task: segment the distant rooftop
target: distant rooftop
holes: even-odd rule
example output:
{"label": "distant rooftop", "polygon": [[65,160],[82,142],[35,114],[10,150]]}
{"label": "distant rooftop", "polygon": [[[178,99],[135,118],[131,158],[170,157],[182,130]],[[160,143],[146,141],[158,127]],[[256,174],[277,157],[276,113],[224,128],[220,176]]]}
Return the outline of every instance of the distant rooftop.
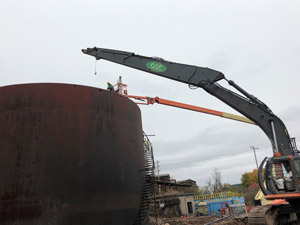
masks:
{"label": "distant rooftop", "polygon": [[[171,176],[169,174],[160,174],[159,177],[164,177]],[[158,177],[156,174],[155,177]]]}
{"label": "distant rooftop", "polygon": [[197,182],[191,179],[187,179],[185,180],[177,181],[177,183],[183,183],[192,182],[196,183]]}

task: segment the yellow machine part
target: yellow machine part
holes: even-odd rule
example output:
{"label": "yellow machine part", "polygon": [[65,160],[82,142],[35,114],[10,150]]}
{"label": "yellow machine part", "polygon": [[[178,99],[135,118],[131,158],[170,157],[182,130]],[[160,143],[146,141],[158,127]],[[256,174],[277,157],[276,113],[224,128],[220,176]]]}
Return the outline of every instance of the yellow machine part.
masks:
{"label": "yellow machine part", "polygon": [[198,206],[199,214],[202,215],[208,215],[208,211],[207,204],[206,202],[199,202]]}
{"label": "yellow machine part", "polygon": [[264,195],[262,191],[261,192],[261,188],[256,195],[255,198],[255,200],[259,200],[261,201],[261,205],[264,206],[269,204],[273,201],[267,200],[266,200]]}

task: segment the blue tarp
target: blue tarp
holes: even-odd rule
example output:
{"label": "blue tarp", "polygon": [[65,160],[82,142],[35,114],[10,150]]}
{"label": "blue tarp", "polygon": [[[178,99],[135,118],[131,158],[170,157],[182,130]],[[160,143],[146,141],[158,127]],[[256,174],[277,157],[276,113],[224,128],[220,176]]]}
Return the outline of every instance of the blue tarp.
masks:
{"label": "blue tarp", "polygon": [[[199,213],[199,207],[207,207],[208,211],[208,216],[212,215],[216,215],[220,213],[222,210],[221,205],[224,201],[225,202],[229,205],[238,204],[244,204],[244,198],[242,197],[232,197],[228,198],[221,199],[205,200],[200,202],[205,202],[207,205],[208,206],[200,205],[199,204],[200,201],[195,201],[196,211],[197,212]],[[205,212],[205,210],[200,210],[200,211]]]}

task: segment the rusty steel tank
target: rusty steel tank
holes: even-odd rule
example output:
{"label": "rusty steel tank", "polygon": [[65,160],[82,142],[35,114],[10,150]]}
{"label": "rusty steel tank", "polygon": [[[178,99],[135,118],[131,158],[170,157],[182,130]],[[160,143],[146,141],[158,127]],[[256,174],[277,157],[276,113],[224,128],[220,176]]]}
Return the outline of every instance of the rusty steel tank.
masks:
{"label": "rusty steel tank", "polygon": [[25,84],[0,87],[0,225],[93,225],[97,224],[114,225],[132,225],[139,210],[143,190],[144,172],[143,137],[140,111],[136,104],[126,98],[115,93],[91,87],[66,84],[48,83],[40,84]]}

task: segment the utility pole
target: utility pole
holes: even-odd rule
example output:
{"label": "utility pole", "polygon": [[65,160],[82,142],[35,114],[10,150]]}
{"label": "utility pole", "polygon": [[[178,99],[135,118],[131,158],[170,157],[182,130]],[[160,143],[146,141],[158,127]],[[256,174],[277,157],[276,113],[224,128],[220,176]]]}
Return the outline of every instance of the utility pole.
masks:
{"label": "utility pole", "polygon": [[[157,159],[156,163],[157,167],[156,165],[157,171],[158,181],[160,181],[160,177],[159,174],[160,168],[159,170],[160,166],[159,168],[159,162]],[[161,192],[160,185],[158,183],[158,191],[160,195]]]}
{"label": "utility pole", "polygon": [[158,181],[159,179],[159,161],[157,159],[156,163],[157,167],[156,165],[157,171]]}
{"label": "utility pole", "polygon": [[251,149],[253,149],[255,159],[257,168],[258,170],[258,164],[256,155],[256,151],[254,150],[259,149],[258,147],[250,146]]}

